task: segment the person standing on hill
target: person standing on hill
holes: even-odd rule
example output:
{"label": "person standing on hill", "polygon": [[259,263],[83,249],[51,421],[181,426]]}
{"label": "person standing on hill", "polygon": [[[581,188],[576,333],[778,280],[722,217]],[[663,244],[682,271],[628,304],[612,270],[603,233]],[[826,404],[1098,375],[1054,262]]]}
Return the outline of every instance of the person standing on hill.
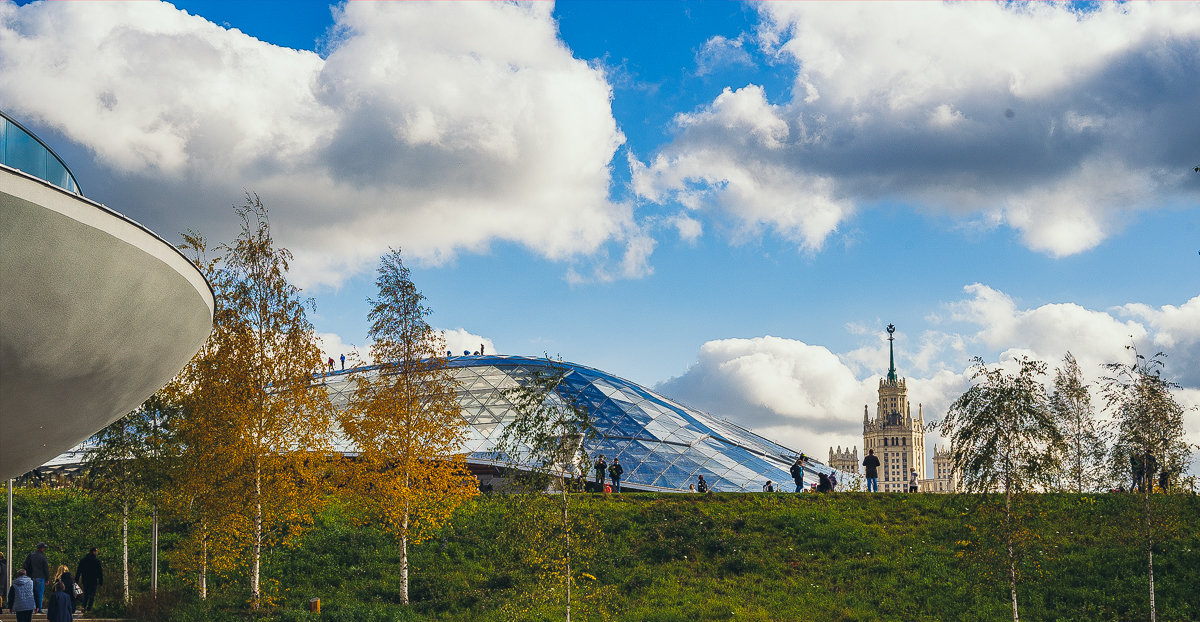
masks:
{"label": "person standing on hill", "polygon": [[795,483],[795,492],[799,493],[804,490],[803,474],[804,470],[805,455],[801,454],[790,468],[790,474]]}
{"label": "person standing on hill", "polygon": [[698,480],[696,484],[696,491],[702,494],[709,492],[709,487],[703,475],[698,475]]}
{"label": "person standing on hill", "polygon": [[85,613],[91,609],[98,586],[103,585],[102,565],[97,555],[98,551],[97,547],[92,547],[87,555],[79,561],[75,577],[83,590],[82,602],[80,604],[81,611]]}
{"label": "person standing on hill", "polygon": [[614,458],[613,462],[608,468],[609,477],[612,482],[613,491],[619,494],[621,492],[620,481],[623,472],[623,468],[620,464],[618,459]]}
{"label": "person standing on hill", "polygon": [[46,582],[50,577],[49,564],[44,552],[47,547],[47,543],[39,542],[35,549],[28,554],[22,566],[28,577],[33,581],[34,599],[36,613],[41,613],[41,608]]}
{"label": "person standing on hill", "polygon": [[913,493],[918,492],[918,475],[916,470],[912,469],[910,474],[908,492]]}
{"label": "person standing on hill", "polygon": [[608,467],[604,455],[600,455],[598,460],[594,465],[596,483],[603,487],[605,480],[605,473]]}
{"label": "person standing on hill", "polygon": [[878,457],[874,455],[873,448],[868,451],[868,456],[864,459],[863,464],[865,471],[866,484],[868,492],[878,492],[878,468],[880,464]]}

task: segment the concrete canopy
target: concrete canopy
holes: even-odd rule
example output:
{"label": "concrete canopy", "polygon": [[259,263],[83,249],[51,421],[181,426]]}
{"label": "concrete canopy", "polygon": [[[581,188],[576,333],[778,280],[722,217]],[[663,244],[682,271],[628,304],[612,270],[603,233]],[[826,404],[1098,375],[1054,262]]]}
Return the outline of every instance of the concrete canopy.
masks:
{"label": "concrete canopy", "polygon": [[130,411],[170,380],[200,347],[211,329],[214,306],[212,290],[198,270],[171,245],[136,223],[99,204],[7,166],[0,166],[0,480],[16,476],[57,456]]}

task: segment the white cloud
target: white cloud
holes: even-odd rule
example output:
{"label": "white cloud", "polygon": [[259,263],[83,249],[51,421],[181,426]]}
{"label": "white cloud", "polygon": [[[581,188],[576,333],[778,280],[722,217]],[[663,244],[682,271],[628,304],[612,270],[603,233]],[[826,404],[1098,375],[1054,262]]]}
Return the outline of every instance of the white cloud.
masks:
{"label": "white cloud", "polygon": [[609,201],[610,161],[624,139],[611,113],[611,89],[602,71],[576,59],[558,38],[551,5],[539,3],[346,3],[337,9],[328,57],[274,46],[161,3],[44,3],[0,5],[0,93],[10,114],[54,128],[95,153],[98,166],[88,192],[167,236],[189,227],[222,237],[236,226],[227,207],[247,189],[260,194],[271,209],[279,240],[296,254],[294,274],[300,285],[333,284],[371,265],[388,246],[401,246],[409,256],[436,264],[463,250],[482,251],[494,240],[513,241],[549,258],[561,259],[593,253],[631,227],[631,207]]}
{"label": "white cloud", "polygon": [[742,35],[734,39],[730,39],[720,35],[716,35],[707,40],[696,54],[696,75],[707,75],[720,68],[732,66],[753,66],[753,60],[745,48],[746,36]]}
{"label": "white cloud", "polygon": [[457,355],[465,351],[478,352],[482,345],[484,354],[499,354],[492,340],[472,333],[462,328],[443,330],[447,350]]}
{"label": "white cloud", "polygon": [[759,43],[777,58],[779,69],[794,68],[791,100],[770,104],[762,87],[752,84],[723,91],[711,104],[676,118],[677,136],[645,162],[631,166],[635,191],[650,202],[675,202],[695,210],[718,210],[740,223],[738,235],[773,230],[814,250],[859,208],[889,203],[920,204],[960,219],[986,220],[1015,229],[1028,248],[1057,257],[1088,251],[1121,229],[1136,212],[1171,205],[1173,195],[1195,194],[1184,169],[1200,130],[1200,120],[1192,113],[1200,99],[1200,82],[1188,78],[1200,72],[1200,7],[1194,4],[1105,4],[1085,13],[1060,3],[762,3]]}

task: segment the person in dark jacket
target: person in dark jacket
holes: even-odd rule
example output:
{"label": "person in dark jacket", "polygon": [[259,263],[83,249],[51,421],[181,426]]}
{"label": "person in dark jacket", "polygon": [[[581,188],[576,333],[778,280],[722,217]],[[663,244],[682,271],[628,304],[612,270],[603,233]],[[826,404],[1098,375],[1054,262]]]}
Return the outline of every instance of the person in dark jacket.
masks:
{"label": "person in dark jacket", "polygon": [[32,580],[27,576],[27,572],[22,568],[16,571],[16,576],[10,587],[8,597],[10,611],[15,612],[17,622],[30,622],[35,608],[33,586]]}
{"label": "person in dark jacket", "polygon": [[819,482],[818,483],[817,492],[822,493],[826,493],[832,491],[832,487],[829,476],[824,473],[818,473]]}
{"label": "person in dark jacket", "polygon": [[102,565],[97,555],[99,549],[93,547],[86,556],[79,561],[75,578],[84,590],[80,607],[82,612],[89,612],[92,606],[98,586],[103,585]]}
{"label": "person in dark jacket", "polygon": [[873,449],[870,449],[868,455],[863,462],[867,487],[867,492],[878,492],[878,468],[880,464],[879,458],[874,455]]}
{"label": "person in dark jacket", "polygon": [[598,461],[594,464],[595,474],[595,479],[596,483],[603,487],[605,480],[605,473],[608,467],[604,455],[600,455]]}
{"label": "person in dark jacket", "polygon": [[613,491],[617,493],[621,493],[620,480],[623,473],[623,468],[620,464],[618,459],[614,458],[613,462],[608,468],[608,473],[612,483]]}
{"label": "person in dark jacket", "polygon": [[64,584],[60,581],[55,581],[53,588],[53,592],[47,599],[47,618],[48,622],[71,622],[73,618],[72,599],[65,590]]}
{"label": "person in dark jacket", "polygon": [[44,552],[47,547],[47,543],[39,542],[34,550],[29,553],[24,561],[22,568],[26,571],[27,576],[33,581],[34,597],[36,613],[41,613],[46,582],[50,577],[49,564]]}
{"label": "person in dark jacket", "polygon": [[10,575],[8,569],[7,559],[1,551],[0,553],[0,612],[2,612],[6,605],[10,601],[6,600],[9,589],[9,581]]}
{"label": "person in dark jacket", "polygon": [[790,473],[795,483],[795,493],[803,492],[804,488],[803,476],[804,472],[805,457],[802,453],[790,468]]}
{"label": "person in dark jacket", "polygon": [[71,599],[72,603],[71,611],[74,611],[76,600],[75,594],[76,582],[69,571],[69,567],[64,564],[59,566],[55,574],[54,583],[61,582],[64,586],[64,590]]}
{"label": "person in dark jacket", "polygon": [[705,479],[703,475],[698,475],[698,481],[696,487],[697,492],[701,493],[705,493],[709,492],[709,486]]}

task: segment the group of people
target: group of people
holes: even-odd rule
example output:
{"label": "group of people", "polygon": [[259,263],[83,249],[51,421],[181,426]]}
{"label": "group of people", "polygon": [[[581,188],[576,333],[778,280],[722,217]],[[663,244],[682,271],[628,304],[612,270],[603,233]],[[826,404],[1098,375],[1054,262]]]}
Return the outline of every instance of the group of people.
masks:
{"label": "group of people", "polygon": [[[790,468],[790,473],[795,484],[795,493],[804,492],[806,488],[803,478],[808,459],[806,455],[801,453]],[[838,484],[835,472],[826,473],[818,472],[818,481],[815,485],[815,492],[822,493],[834,492]],[[768,480],[767,485],[772,484]]]}
{"label": "group of people", "polygon": [[1170,475],[1169,469],[1159,469],[1159,462],[1153,454],[1147,453],[1141,455],[1132,453],[1129,458],[1133,483],[1130,490],[1145,491],[1145,487],[1149,486],[1150,492],[1154,491],[1155,480],[1157,475],[1158,488],[1164,493],[1168,490]]}
{"label": "group of people", "polygon": [[[0,552],[0,610],[6,608],[15,614],[18,622],[29,622],[34,614],[45,611],[49,622],[72,621],[77,605],[84,614],[92,608],[98,586],[103,584],[102,565],[97,555],[99,549],[91,548],[88,554],[80,560],[75,575],[71,574],[67,565],[59,565],[56,572],[51,576],[49,561],[45,554],[48,545],[42,541],[26,557],[21,568],[16,569],[11,585],[6,585],[10,575],[6,560]],[[50,593],[46,594],[48,585]]]}
{"label": "group of people", "polygon": [[[594,464],[595,482],[603,488],[605,492],[620,492],[620,485],[623,468],[615,457],[610,465],[602,454]],[[878,470],[881,464],[871,448],[863,462],[867,492],[878,492]],[[789,470],[795,484],[795,493],[804,492],[808,489],[803,479],[809,458],[801,452]],[[836,472],[824,473],[818,471],[818,482],[814,484],[815,492],[823,493],[835,491],[838,485]],[[689,492],[707,493],[712,491],[711,484],[705,480],[703,475],[699,475],[696,483],[689,485]],[[908,492],[918,492],[918,474],[914,468],[909,475]],[[762,488],[763,492],[777,492],[777,487],[773,481],[767,479]]]}
{"label": "group of people", "polygon": [[[594,465],[595,477],[595,482],[602,487],[605,493],[614,492],[621,493],[621,479],[624,469],[620,464],[619,459],[614,458],[611,464],[607,463],[604,455],[600,455]],[[606,483],[606,474],[608,479],[610,483]]]}

